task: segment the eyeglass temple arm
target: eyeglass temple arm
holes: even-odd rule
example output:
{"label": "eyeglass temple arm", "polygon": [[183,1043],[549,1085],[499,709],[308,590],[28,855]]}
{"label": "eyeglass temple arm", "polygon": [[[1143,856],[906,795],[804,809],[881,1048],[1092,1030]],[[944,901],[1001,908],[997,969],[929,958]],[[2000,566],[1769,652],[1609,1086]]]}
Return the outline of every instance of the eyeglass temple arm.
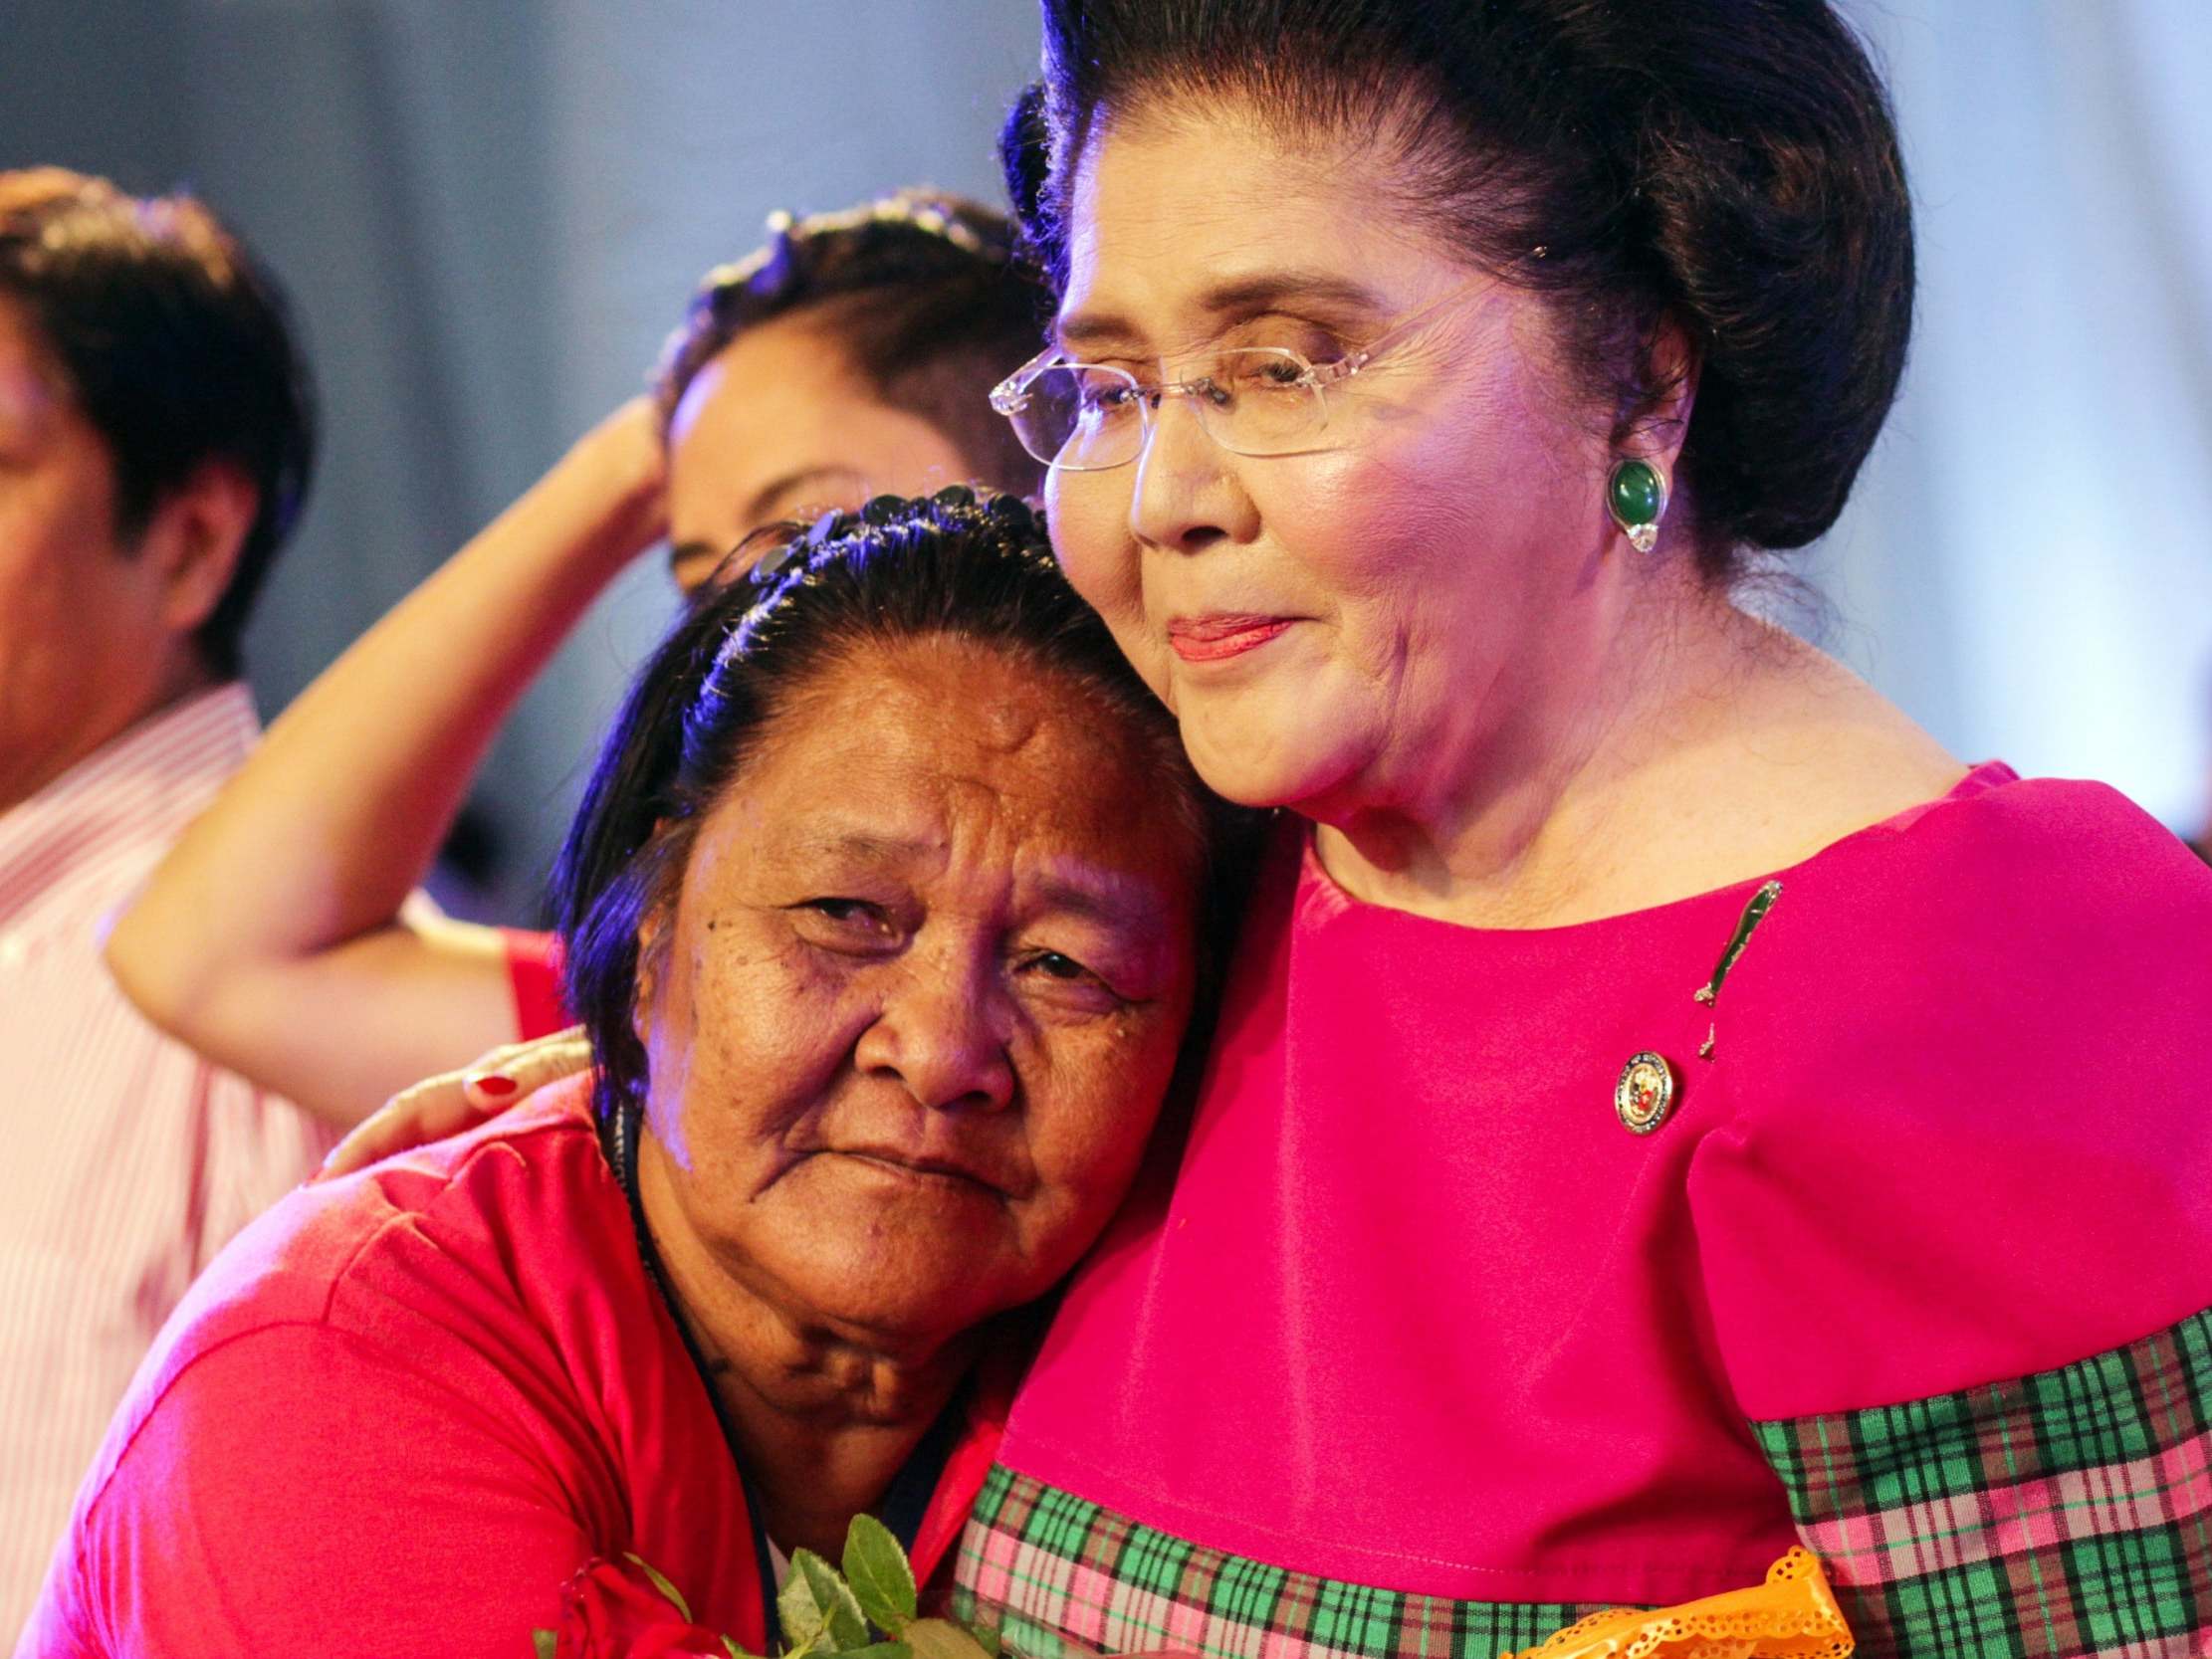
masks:
{"label": "eyeglass temple arm", "polygon": [[1010,415],[1017,412],[1026,404],[1028,387],[1043,370],[1054,365],[1054,360],[1062,355],[1057,345],[1049,345],[1001,380],[988,395],[991,408],[1003,415]]}
{"label": "eyeglass temple arm", "polygon": [[1313,383],[1325,386],[1357,373],[1376,357],[1434,318],[1436,314],[1465,299],[1475,290],[1488,285],[1489,279],[1476,279],[1451,290],[1393,324],[1380,335],[1333,363],[1316,366],[1312,372]]}

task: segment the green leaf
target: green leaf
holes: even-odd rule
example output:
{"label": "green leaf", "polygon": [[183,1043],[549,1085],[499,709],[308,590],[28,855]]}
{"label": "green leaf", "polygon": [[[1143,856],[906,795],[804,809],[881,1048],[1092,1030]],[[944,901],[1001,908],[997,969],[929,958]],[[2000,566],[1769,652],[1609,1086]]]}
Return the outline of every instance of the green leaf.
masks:
{"label": "green leaf", "polygon": [[847,1650],[840,1659],[913,1659],[911,1648],[906,1643],[893,1641],[871,1644],[857,1649]]}
{"label": "green leaf", "polygon": [[849,1527],[842,1559],[844,1575],[864,1615],[890,1635],[896,1638],[917,1613],[917,1586],[908,1558],[894,1535],[871,1515],[856,1514]]}
{"label": "green leaf", "polygon": [[810,1647],[823,1632],[827,1620],[805,1577],[794,1562],[777,1594],[776,1604],[786,1649],[794,1651]]}
{"label": "green leaf", "polygon": [[999,1631],[987,1625],[966,1623],[962,1626],[974,1637],[992,1659],[1001,1659],[1002,1643]]}
{"label": "green leaf", "polygon": [[558,1639],[556,1630],[540,1628],[533,1631],[533,1637],[536,1659],[555,1659],[557,1651]]}
{"label": "green leaf", "polygon": [[658,1570],[636,1554],[625,1552],[625,1558],[636,1564],[647,1576],[657,1589],[676,1609],[683,1620],[687,1623],[693,1622],[688,1603],[675,1585]]}
{"label": "green leaf", "polygon": [[850,1588],[827,1561],[812,1552],[801,1548],[791,1554],[790,1570],[776,1600],[788,1643],[794,1648],[820,1644],[840,1653],[870,1645],[866,1620]]}
{"label": "green leaf", "polygon": [[903,1633],[903,1642],[912,1649],[913,1659],[988,1659],[987,1651],[974,1635],[954,1623],[943,1619],[925,1618],[910,1622]]}

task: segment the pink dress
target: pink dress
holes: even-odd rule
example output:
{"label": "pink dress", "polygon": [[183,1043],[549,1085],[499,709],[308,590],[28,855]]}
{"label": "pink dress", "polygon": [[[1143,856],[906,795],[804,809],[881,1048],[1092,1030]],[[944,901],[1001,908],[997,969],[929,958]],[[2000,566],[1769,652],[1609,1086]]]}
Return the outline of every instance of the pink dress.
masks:
{"label": "pink dress", "polygon": [[1800,1538],[1823,1556],[1868,1653],[2183,1653],[2212,1610],[2212,876],[2166,831],[2101,785],[2021,780],[1993,764],[1938,801],[1847,838],[1786,872],[1710,1001],[1703,1000],[1760,881],[1585,926],[1517,932],[1467,929],[1355,902],[1326,876],[1302,836],[1285,834],[1259,887],[1179,1173],[1128,1211],[1079,1276],[1020,1395],[958,1565],[966,1600],[1035,1659],[1067,1640],[1106,1650],[1168,1645],[1224,1654],[1474,1654],[1533,1644],[1586,1609],[1679,1601],[1747,1584]]}

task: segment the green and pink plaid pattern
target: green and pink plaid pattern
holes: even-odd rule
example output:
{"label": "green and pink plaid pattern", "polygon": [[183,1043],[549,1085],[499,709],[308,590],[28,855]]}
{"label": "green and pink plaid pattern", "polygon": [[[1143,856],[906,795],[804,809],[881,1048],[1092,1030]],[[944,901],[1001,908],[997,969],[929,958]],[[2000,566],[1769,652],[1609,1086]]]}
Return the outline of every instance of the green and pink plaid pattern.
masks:
{"label": "green and pink plaid pattern", "polygon": [[1027,1659],[1067,1659],[1070,1644],[1106,1654],[1167,1647],[1226,1659],[1496,1659],[1501,1652],[1533,1646],[1596,1606],[1546,1603],[1476,1603],[1403,1593],[1300,1574],[1189,1544],[998,1466],[989,1476],[961,1545],[953,1606],[956,1616],[997,1625],[1008,1648]]}
{"label": "green and pink plaid pattern", "polygon": [[1753,1431],[1786,1485],[1802,1537],[1821,1557],[1865,1654],[1940,1655],[1946,1658],[2098,1656],[2185,1659],[2212,1653],[2212,1316],[2208,1311],[2135,1344],[2035,1375],[1887,1407],[1756,1423]]}
{"label": "green and pink plaid pattern", "polygon": [[[2138,1343],[2037,1375],[1881,1408],[1755,1423],[1750,1427],[1784,1483],[1806,1545],[1820,1555],[1867,1659],[2204,1659],[2212,1654],[2212,1310]],[[1199,1547],[1002,1468],[992,1471],[960,1549],[956,1613],[999,1625],[1007,1645],[1027,1659],[1066,1659],[1071,1646],[1109,1653],[1168,1647],[1227,1659],[1484,1659],[1537,1644],[1597,1605],[1460,1602],[1320,1579]]]}

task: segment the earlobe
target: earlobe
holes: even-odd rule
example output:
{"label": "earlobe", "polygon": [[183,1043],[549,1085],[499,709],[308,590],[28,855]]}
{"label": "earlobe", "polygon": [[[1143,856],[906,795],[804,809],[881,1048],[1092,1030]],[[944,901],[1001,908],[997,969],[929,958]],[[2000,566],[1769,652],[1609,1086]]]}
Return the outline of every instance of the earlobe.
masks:
{"label": "earlobe", "polygon": [[1656,324],[1643,362],[1645,394],[1634,408],[1626,411],[1614,446],[1624,454],[1641,457],[1670,477],[1687,429],[1695,401],[1700,365],[1698,354],[1687,330],[1673,313],[1666,313]]}
{"label": "earlobe", "polygon": [[1650,555],[1658,547],[1660,520],[1668,508],[1674,466],[1685,438],[1696,391],[1698,359],[1688,333],[1671,313],[1657,322],[1643,358],[1641,395],[1617,419],[1614,441],[1615,459],[1604,484],[1606,511],[1637,551]]}
{"label": "earlobe", "polygon": [[163,585],[164,619],[177,634],[190,634],[211,616],[229,588],[259,510],[259,492],[236,464],[214,458],[202,464],[157,507],[141,545],[142,554],[157,561]]}

